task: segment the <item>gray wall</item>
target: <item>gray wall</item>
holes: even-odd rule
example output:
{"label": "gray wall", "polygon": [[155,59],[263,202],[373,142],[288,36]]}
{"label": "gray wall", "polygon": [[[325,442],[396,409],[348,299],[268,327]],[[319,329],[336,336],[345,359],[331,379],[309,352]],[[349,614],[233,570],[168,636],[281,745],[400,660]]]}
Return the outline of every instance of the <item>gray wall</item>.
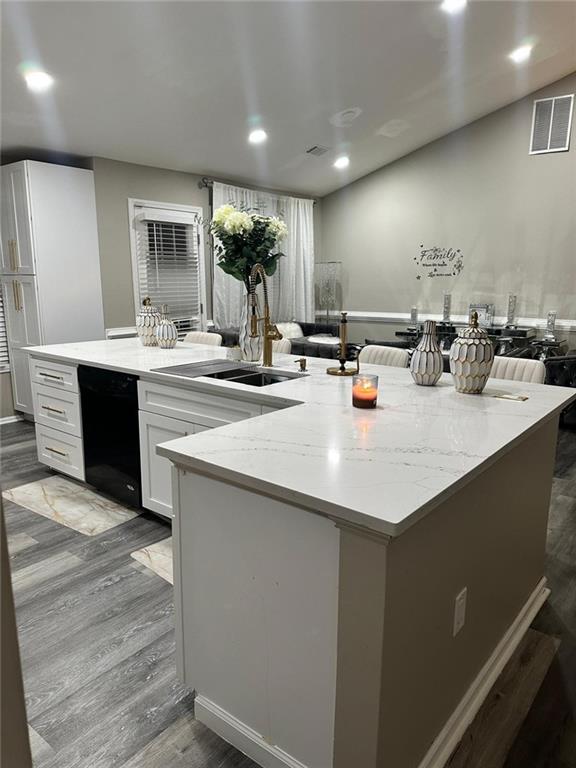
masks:
{"label": "gray wall", "polygon": [[205,218],[209,216],[208,199],[208,189],[198,189],[198,182],[201,177],[191,174],[120,162],[102,158],[94,158],[93,163],[95,186],[103,295],[105,327],[133,326],[135,321],[128,207],[128,198],[136,198],[176,204],[199,206],[203,208]]}
{"label": "gray wall", "polygon": [[[576,321],[576,149],[573,129],[572,149],[567,153],[528,156],[533,99],[576,92],[576,72],[529,97],[494,113],[407,156],[322,199],[322,243],[324,260],[342,260],[344,305],[346,309],[381,312],[408,312],[414,304],[423,312],[441,313],[443,292],[452,292],[453,313],[466,314],[470,302],[495,302],[497,313],[505,314],[509,291],[518,294],[518,316],[543,318],[549,309],[556,309],[559,317]],[[464,270],[455,278],[417,278],[416,261],[421,245],[460,248],[464,256]],[[384,329],[372,327],[372,335]]]}

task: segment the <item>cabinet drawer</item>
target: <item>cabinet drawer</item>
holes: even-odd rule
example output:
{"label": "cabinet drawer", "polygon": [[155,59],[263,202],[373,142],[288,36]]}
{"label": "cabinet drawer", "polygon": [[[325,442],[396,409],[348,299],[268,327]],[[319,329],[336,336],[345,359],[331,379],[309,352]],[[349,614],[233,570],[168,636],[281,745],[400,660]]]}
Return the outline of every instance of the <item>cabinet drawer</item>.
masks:
{"label": "cabinet drawer", "polygon": [[84,463],[82,440],[78,437],[70,435],[36,422],[36,434],[38,457],[39,461],[63,473],[83,481],[85,480]]}
{"label": "cabinet drawer", "polygon": [[31,357],[30,362],[30,369],[31,379],[33,383],[46,385],[70,392],[78,393],[77,367]]}
{"label": "cabinet drawer", "polygon": [[33,384],[34,413],[36,421],[43,424],[81,438],[81,423],[80,400],[78,393],[63,391],[58,391],[55,387]]}
{"label": "cabinet drawer", "polygon": [[261,414],[261,405],[250,403],[228,397],[208,394],[192,390],[139,380],[138,384],[139,402],[139,409],[211,427],[215,427],[253,417]]}

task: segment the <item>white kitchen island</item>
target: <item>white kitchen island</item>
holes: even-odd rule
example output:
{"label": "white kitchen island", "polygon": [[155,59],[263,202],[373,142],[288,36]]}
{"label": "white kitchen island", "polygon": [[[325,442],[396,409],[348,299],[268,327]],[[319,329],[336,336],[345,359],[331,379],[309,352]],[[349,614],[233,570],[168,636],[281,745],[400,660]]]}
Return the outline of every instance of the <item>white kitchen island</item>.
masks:
{"label": "white kitchen island", "polygon": [[[365,366],[380,375],[379,406],[374,412],[351,407],[351,381],[325,375],[326,361],[312,361],[309,377],[257,389],[213,379],[180,379],[150,372],[150,368],[223,355],[213,348],[177,349],[172,358],[163,351],[105,346],[119,341],[33,349],[32,356],[62,364],[76,362],[138,373],[142,381],[165,382],[179,390],[253,405],[252,416],[160,445],[157,453],[173,462],[175,577],[178,662],[182,679],[196,691],[196,717],[266,767],[347,768],[426,768],[443,765],[548,594],[544,576],[546,531],[559,413],[575,395],[575,390],[492,380],[482,396],[456,394],[448,375],[434,389],[415,386],[407,370]],[[503,393],[528,395],[524,402],[495,398]],[[278,356],[278,364],[294,369],[294,358]]]}

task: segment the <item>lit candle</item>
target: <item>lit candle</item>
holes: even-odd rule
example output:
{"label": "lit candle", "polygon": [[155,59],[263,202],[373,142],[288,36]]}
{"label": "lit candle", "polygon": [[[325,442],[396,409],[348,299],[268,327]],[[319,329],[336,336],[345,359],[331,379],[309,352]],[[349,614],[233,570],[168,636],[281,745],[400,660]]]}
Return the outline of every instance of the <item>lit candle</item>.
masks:
{"label": "lit candle", "polygon": [[378,387],[378,375],[361,374],[353,376],[352,398],[354,407],[361,408],[375,408],[377,403]]}

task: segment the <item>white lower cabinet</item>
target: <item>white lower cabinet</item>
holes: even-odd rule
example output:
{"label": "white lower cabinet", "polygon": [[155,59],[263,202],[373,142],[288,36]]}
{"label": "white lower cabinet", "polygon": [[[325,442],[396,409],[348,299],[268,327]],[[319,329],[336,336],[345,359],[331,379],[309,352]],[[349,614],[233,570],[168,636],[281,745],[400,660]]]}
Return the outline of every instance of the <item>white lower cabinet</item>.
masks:
{"label": "white lower cabinet", "polygon": [[37,421],[35,426],[38,456],[39,461],[63,473],[83,481],[85,477],[82,439],[44,425]]}
{"label": "white lower cabinet", "polygon": [[27,350],[18,348],[12,348],[10,352],[10,359],[12,383],[14,403],[14,410],[32,415],[34,413],[31,381],[29,371],[29,354]]}
{"label": "white lower cabinet", "polygon": [[172,504],[171,469],[171,462],[167,459],[156,454],[156,446],[161,443],[196,433],[207,429],[207,427],[189,422],[144,411],[139,411],[139,420],[142,492],[142,503],[143,507],[169,518],[173,517]]}

